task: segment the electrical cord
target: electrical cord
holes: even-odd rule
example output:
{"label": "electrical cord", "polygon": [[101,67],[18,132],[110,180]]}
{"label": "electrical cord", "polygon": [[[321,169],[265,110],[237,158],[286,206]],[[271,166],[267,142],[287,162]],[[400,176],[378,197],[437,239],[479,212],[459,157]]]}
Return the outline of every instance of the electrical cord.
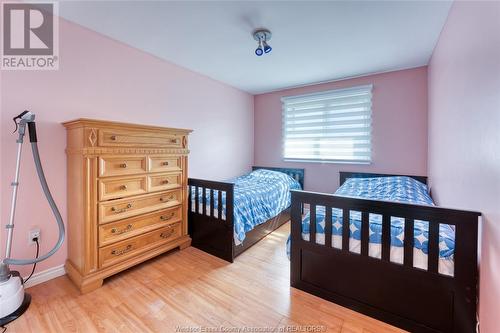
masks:
{"label": "electrical cord", "polygon": [[[29,276],[24,280],[23,284],[25,284],[32,276],[33,275],[36,268],[37,263],[35,262],[33,265],[32,271],[31,272]],[[35,259],[37,259],[39,255],[40,246],[37,238],[32,239],[35,241],[36,245],[36,254]]]}

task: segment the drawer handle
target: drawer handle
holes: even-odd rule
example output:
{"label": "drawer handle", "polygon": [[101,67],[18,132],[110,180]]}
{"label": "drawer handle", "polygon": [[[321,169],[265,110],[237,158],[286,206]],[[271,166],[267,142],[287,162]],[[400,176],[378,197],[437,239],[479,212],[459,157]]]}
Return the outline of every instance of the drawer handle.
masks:
{"label": "drawer handle", "polygon": [[171,141],[170,139],[171,143],[178,143],[178,139],[171,139]]}
{"label": "drawer handle", "polygon": [[128,209],[132,208],[132,204],[130,203],[124,208],[118,209],[115,207],[111,207],[111,211],[112,211],[118,214],[118,213],[122,213],[127,211]]}
{"label": "drawer handle", "polygon": [[112,135],[111,137],[110,135],[110,139],[114,141],[117,139],[116,135]]}
{"label": "drawer handle", "polygon": [[163,185],[164,183],[164,185],[169,183],[169,182],[168,178],[167,180],[163,180],[162,183]]}
{"label": "drawer handle", "polygon": [[111,229],[111,233],[116,234],[122,234],[131,231],[132,227],[133,227],[132,224],[128,224],[126,227],[120,230],[121,229],[113,228]]}
{"label": "drawer handle", "polygon": [[169,162],[167,161],[165,161],[163,162],[162,163],[163,166],[168,166],[169,164]]}
{"label": "drawer handle", "polygon": [[170,229],[170,230],[166,232],[162,232],[160,235],[161,238],[165,239],[170,237],[174,233],[174,229]]}
{"label": "drawer handle", "polygon": [[127,185],[121,185],[120,188],[122,190],[127,190]]}
{"label": "drawer handle", "polygon": [[171,219],[175,216],[175,213],[172,212],[169,216],[163,216],[165,215],[160,216],[160,219],[163,221],[167,221]]}
{"label": "drawer handle", "polygon": [[127,163],[122,163],[121,165],[120,163],[120,168],[127,168],[128,167]]}
{"label": "drawer handle", "polygon": [[162,202],[166,200],[167,202],[170,201],[174,200],[175,199],[173,195],[170,196],[170,197],[166,199],[162,197],[160,197],[160,201],[162,201]]}
{"label": "drawer handle", "polygon": [[113,250],[111,253],[112,255],[119,256],[124,254],[132,250],[132,245],[128,244],[130,245],[127,245],[124,249],[120,250]]}

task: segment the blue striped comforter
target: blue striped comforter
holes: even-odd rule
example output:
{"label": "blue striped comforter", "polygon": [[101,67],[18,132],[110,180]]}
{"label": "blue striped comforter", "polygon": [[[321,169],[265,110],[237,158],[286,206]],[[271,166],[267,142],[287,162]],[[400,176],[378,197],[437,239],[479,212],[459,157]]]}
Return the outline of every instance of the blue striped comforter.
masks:
{"label": "blue striped comforter", "polygon": [[[301,189],[300,183],[288,175],[280,172],[263,169],[259,169],[245,175],[236,178],[228,181],[234,183],[234,215],[233,219],[234,227],[234,236],[235,244],[238,245],[243,242],[245,238],[245,234],[253,229],[257,226],[276,216],[282,211],[290,206],[291,202],[290,189]],[[218,206],[218,191],[214,190],[214,207]],[[226,208],[226,195],[223,191],[222,198],[223,211],[225,212]],[[207,206],[210,202],[210,194],[207,192]],[[192,198],[194,198],[194,188],[192,190]],[[202,195],[200,187],[200,196]]]}

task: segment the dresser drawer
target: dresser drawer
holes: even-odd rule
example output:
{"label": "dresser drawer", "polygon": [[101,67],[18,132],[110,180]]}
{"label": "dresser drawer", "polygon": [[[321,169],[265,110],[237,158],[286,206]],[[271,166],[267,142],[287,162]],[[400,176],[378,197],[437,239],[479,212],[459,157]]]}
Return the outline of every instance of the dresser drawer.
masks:
{"label": "dresser drawer", "polygon": [[181,187],[182,183],[182,178],[181,173],[171,173],[167,174],[160,174],[152,175],[148,176],[148,191],[151,192],[166,190],[177,188]]}
{"label": "dresser drawer", "polygon": [[162,244],[167,243],[180,237],[181,235],[181,223],[174,223],[166,226],[160,229],[156,230],[107,246],[103,247],[99,249],[99,267],[105,267],[126,259],[149,250]]}
{"label": "dresser drawer", "polygon": [[98,146],[119,147],[163,147],[182,148],[183,135],[181,135],[160,133],[128,130],[104,129],[99,131],[98,142]]}
{"label": "dresser drawer", "polygon": [[146,156],[119,156],[121,157],[113,156],[104,156],[99,158],[99,175],[102,177],[115,176],[137,174],[143,173],[147,172],[146,160]]}
{"label": "dresser drawer", "polygon": [[178,171],[182,171],[181,162],[181,157],[165,156],[149,156],[149,172],[159,172]]}
{"label": "dresser drawer", "polygon": [[119,199],[107,202],[100,202],[98,205],[99,223],[105,223],[115,221],[126,218],[167,208],[178,205],[182,202],[181,190],[173,190],[160,193],[143,195],[136,197],[125,199]]}
{"label": "dresser drawer", "polygon": [[180,222],[182,214],[181,209],[182,205],[176,207],[140,216],[101,225],[99,228],[99,246],[105,246],[135,236],[175,223]]}
{"label": "dresser drawer", "polygon": [[138,176],[137,177],[117,178],[105,178],[99,180],[99,200],[107,200],[125,197],[135,195],[143,194],[147,192],[147,176]]}

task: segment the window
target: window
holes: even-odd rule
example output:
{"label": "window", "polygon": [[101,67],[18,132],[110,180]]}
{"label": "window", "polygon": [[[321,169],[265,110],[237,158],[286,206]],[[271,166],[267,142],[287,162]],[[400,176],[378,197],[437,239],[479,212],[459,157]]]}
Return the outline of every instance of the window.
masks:
{"label": "window", "polygon": [[286,97],[282,98],[283,118],[283,134],[284,160],[305,161],[360,163],[369,163],[371,159],[371,109],[372,85],[365,85],[346,89],[342,89],[304,95]]}

